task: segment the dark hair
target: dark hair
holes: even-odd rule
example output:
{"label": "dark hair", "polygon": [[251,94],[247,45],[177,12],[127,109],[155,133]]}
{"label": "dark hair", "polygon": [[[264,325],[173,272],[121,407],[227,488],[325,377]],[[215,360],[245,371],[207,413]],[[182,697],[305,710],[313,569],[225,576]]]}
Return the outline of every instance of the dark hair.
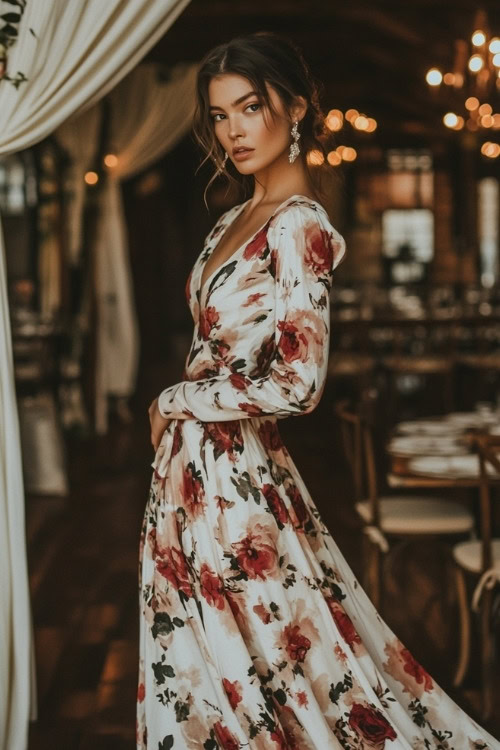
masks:
{"label": "dark hair", "polygon": [[212,161],[216,170],[205,188],[205,193],[216,178],[222,176],[244,188],[246,193],[253,183],[249,176],[240,175],[235,169],[232,175],[223,164],[224,153],[215,135],[213,121],[210,116],[208,88],[212,78],[225,73],[239,74],[250,82],[260,99],[274,116],[275,112],[266,84],[268,84],[276,91],[288,112],[298,96],[303,96],[307,103],[307,111],[299,125],[301,156],[315,191],[321,196],[323,189],[321,170],[316,167],[310,168],[306,156],[314,148],[322,153],[326,165],[326,150],[321,136],[325,135],[324,118],[319,101],[319,86],[312,76],[300,50],[291,42],[272,32],[259,32],[236,38],[211,50],[201,62],[197,78],[197,101],[193,124],[193,133],[205,155],[200,167],[208,161]]}

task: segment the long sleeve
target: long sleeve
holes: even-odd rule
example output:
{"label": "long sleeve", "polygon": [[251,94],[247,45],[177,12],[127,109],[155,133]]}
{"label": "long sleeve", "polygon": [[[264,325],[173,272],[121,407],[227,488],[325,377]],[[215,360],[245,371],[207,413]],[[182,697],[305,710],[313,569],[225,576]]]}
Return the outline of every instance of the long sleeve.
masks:
{"label": "long sleeve", "polygon": [[330,294],[333,271],[345,252],[345,240],[330,224],[324,211],[318,210],[309,204],[297,202],[286,207],[271,219],[267,231],[267,240],[270,251],[270,273],[274,276],[275,304],[274,346],[271,362],[263,375],[250,376],[240,371],[193,381],[183,381],[162,391],[157,401],[160,414],[168,418],[181,418],[187,414],[202,421],[224,421],[268,415],[283,417],[308,413],[317,406],[325,385],[329,350],[330,316]]}

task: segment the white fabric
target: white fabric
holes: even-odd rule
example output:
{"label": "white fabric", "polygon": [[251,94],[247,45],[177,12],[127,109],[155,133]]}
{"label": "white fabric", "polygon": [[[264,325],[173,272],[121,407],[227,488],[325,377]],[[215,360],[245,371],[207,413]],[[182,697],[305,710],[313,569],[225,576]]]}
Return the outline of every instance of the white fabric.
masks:
{"label": "white fabric", "polygon": [[55,134],[58,141],[69,154],[71,162],[65,173],[65,198],[67,202],[66,208],[65,227],[67,234],[68,255],[71,263],[77,265],[81,251],[83,209],[86,191],[85,174],[93,165],[99,141],[98,136],[102,118],[102,111],[100,106],[96,105],[77,117],[64,122],[57,130]]}
{"label": "white fabric", "polygon": [[[108,176],[99,194],[99,206],[94,254],[96,268],[97,326],[96,397],[96,430],[100,435],[107,431],[107,395],[128,396],[134,391],[139,357],[139,335],[133,295],[133,288],[120,181],[132,176],[158,160],[186,133],[191,123],[195,102],[196,64],[179,64],[170,71],[168,80],[161,80],[162,66],[148,62],[135,68],[110,94],[108,151],[118,158],[117,165],[108,171]],[[81,220],[85,190],[83,175],[94,163],[95,151],[87,145],[89,127],[95,131],[100,121],[100,107],[96,106],[64,123],[55,134],[75,162],[72,175],[76,181],[70,216],[73,257],[77,258],[80,250]]]}
{"label": "white fabric", "polygon": [[[437,498],[412,496],[402,497],[393,496],[385,498],[380,498],[380,525],[383,532],[397,534],[432,534],[465,533],[471,530],[474,526],[474,520],[472,515],[465,507],[458,503]],[[371,509],[369,501],[356,503],[356,510],[366,523],[372,523]]]}
{"label": "white fabric", "polygon": [[[469,571],[477,574],[481,573],[482,567],[482,544],[481,540],[462,542],[454,546],[453,551],[453,555],[455,560],[460,566]],[[500,574],[500,539],[493,539],[491,543],[492,547],[493,566]]]}
{"label": "white fabric", "polygon": [[[42,140],[72,114],[95,103],[131,70],[165,32],[190,0],[97,0],[29,0],[19,27],[19,38],[8,52],[8,71],[23,71],[28,80],[16,88],[6,80],[0,81],[0,155],[9,154],[28,147]],[[28,718],[36,715],[34,683],[31,679],[33,651],[25,541],[24,494],[18,420],[14,382],[10,324],[8,306],[3,232],[0,225],[0,595],[0,750],[24,750],[27,746]]]}

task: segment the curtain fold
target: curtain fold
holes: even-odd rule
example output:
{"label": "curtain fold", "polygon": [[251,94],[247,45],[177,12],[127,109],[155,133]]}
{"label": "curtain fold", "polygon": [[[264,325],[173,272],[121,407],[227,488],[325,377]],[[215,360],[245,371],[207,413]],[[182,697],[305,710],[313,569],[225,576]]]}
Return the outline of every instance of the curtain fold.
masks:
{"label": "curtain fold", "polygon": [[[9,49],[8,72],[23,72],[28,80],[16,88],[6,80],[0,80],[0,155],[12,153],[35,144],[50,134],[68,117],[93,105],[122,79],[163,35],[188,4],[189,0],[90,0],[69,3],[65,0],[28,0],[19,28],[18,41]],[[33,644],[27,572],[22,468],[13,366],[3,233],[0,225],[0,723],[0,750],[27,750],[28,718],[36,716],[36,700],[33,673]]]}
{"label": "curtain fold", "polygon": [[[94,247],[90,249],[95,259],[97,316],[96,401],[96,429],[99,434],[105,433],[108,426],[108,395],[129,397],[135,389],[139,355],[139,332],[134,300],[127,234],[120,183],[151,165],[168,152],[189,129],[194,111],[197,65],[181,63],[170,69],[154,63],[146,63],[138,66],[117,85],[109,95],[108,143],[106,150],[117,158],[116,166],[108,169],[99,197],[99,207]],[[69,153],[72,160],[70,192],[73,196],[69,218],[69,231],[73,257],[79,254],[85,187],[83,175],[92,165],[96,150],[89,147],[87,134],[100,120],[101,109],[98,105],[63,123],[55,132],[56,137]]]}

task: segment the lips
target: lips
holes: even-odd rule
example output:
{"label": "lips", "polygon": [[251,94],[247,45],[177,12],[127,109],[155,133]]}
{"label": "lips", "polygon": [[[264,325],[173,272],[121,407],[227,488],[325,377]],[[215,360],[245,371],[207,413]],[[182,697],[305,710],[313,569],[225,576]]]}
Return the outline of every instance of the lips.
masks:
{"label": "lips", "polygon": [[234,148],[233,148],[232,152],[233,156],[242,155],[247,154],[254,150],[254,149],[247,147],[239,146]]}

